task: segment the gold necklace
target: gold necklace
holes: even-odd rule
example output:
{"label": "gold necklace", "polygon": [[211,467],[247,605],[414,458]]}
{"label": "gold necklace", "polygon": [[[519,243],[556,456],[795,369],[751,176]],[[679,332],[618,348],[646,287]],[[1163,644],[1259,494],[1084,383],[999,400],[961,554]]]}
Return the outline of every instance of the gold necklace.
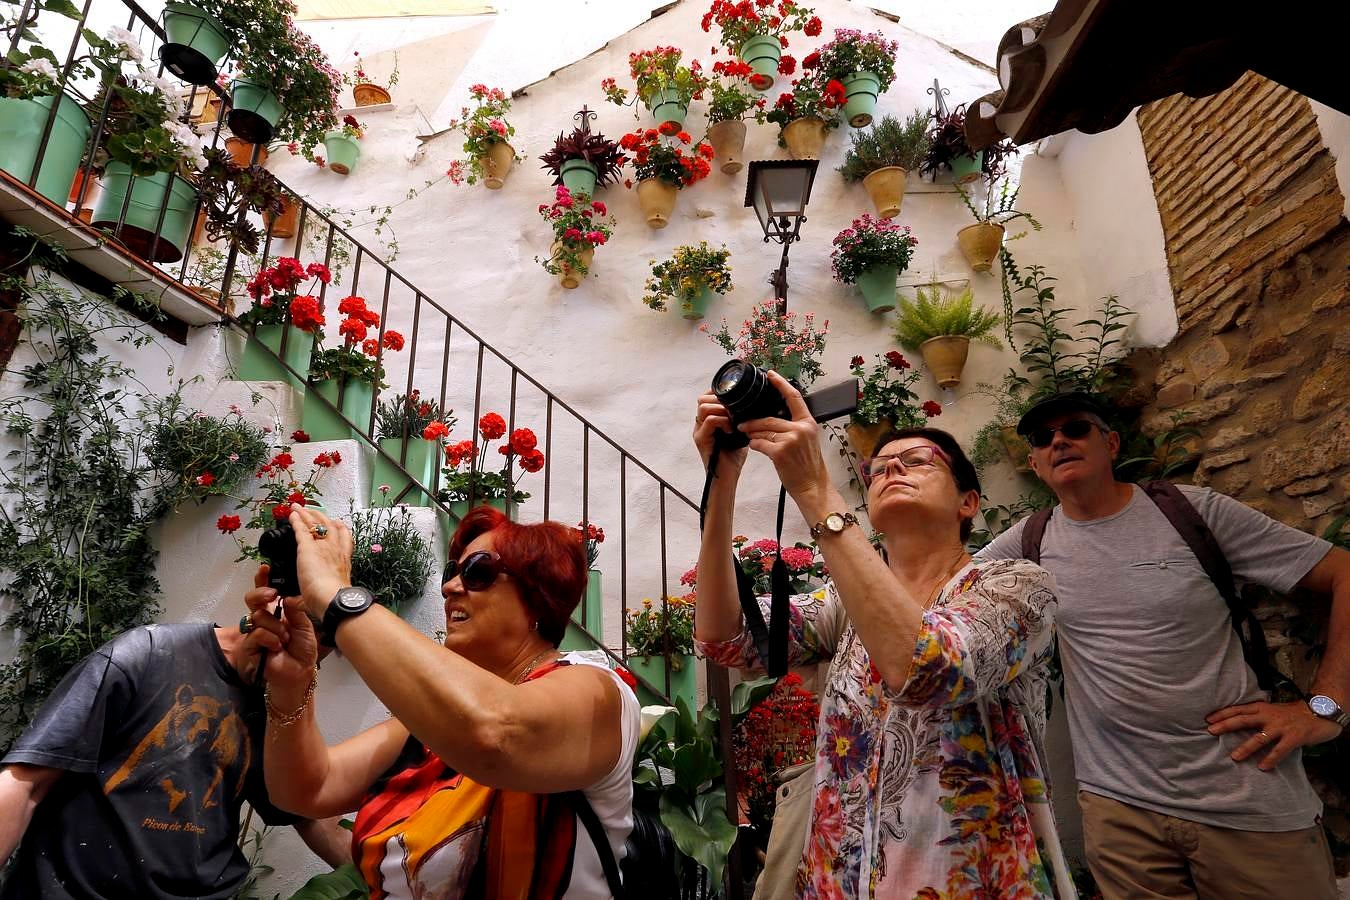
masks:
{"label": "gold necklace", "polygon": [[516,680],[514,684],[518,685],[524,682],[529,675],[533,672],[540,659],[545,655],[555,650],[555,648],[547,647],[533,658],[522,673]]}
{"label": "gold necklace", "polygon": [[954,564],[946,571],[944,575],[940,576],[937,583],[928,596],[923,606],[924,611],[929,609],[940,593],[941,589],[944,587],[953,574],[962,567],[966,554],[963,548],[959,554]]}

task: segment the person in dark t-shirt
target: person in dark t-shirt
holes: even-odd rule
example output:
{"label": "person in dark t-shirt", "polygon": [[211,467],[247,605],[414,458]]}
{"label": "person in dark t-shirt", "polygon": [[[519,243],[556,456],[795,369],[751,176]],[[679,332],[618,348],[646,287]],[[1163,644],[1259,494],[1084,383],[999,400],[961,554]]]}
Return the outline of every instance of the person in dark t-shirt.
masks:
{"label": "person in dark t-shirt", "polygon": [[200,624],[148,625],[123,634],[77,664],[63,679],[0,765],[0,861],[20,847],[0,900],[115,898],[231,898],[248,875],[249,864],[238,846],[241,806],[246,800],[265,824],[293,824],[314,851],[333,866],[349,861],[349,849],[331,822],[308,822],[281,812],[268,803],[261,767],[265,712],[261,691],[240,676],[256,649],[237,629]]}

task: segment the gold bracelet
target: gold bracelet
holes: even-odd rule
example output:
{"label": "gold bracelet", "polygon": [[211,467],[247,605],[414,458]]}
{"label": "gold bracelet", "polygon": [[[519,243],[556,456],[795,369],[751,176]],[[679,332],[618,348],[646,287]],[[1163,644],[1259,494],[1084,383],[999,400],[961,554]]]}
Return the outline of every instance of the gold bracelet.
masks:
{"label": "gold bracelet", "polygon": [[272,702],[269,684],[265,686],[264,695],[268,721],[272,724],[284,728],[295,724],[302,716],[313,699],[317,687],[319,672],[317,664],[313,667],[311,680],[298,707],[289,714],[283,714]]}

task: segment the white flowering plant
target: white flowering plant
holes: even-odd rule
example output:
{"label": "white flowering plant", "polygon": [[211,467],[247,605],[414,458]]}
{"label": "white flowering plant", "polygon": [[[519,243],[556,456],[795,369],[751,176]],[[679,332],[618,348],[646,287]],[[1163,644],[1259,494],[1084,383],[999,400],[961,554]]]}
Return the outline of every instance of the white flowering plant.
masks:
{"label": "white flowering plant", "polygon": [[[0,97],[27,100],[60,94],[63,85],[62,64],[53,51],[41,43],[31,18],[19,35],[19,39],[11,52],[0,60]],[[127,60],[137,64],[144,59],[143,50],[130,32],[114,26],[103,39],[88,31],[83,32],[89,52],[72,58],[67,79],[90,79],[101,72],[115,71]],[[43,10],[79,19],[78,11],[62,1],[43,5]],[[11,41],[17,23],[1,20],[5,42]]]}
{"label": "white flowering plant", "polygon": [[142,69],[129,75],[114,74],[90,103],[93,112],[101,111],[106,101],[108,113],[94,164],[101,169],[111,162],[121,162],[129,167],[133,175],[145,176],[185,169],[199,171],[205,168],[207,163],[201,138],[187,125],[180,120],[184,112],[183,101],[172,82]]}

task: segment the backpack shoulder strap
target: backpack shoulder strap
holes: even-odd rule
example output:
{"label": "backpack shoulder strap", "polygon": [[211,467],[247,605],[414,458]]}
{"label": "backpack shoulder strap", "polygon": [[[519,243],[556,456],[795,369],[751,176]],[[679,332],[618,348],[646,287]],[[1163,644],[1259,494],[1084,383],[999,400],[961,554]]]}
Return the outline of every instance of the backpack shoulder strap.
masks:
{"label": "backpack shoulder strap", "polygon": [[598,816],[582,791],[569,791],[565,795],[594,844],[599,859],[613,900],[624,900],[625,895],[619,868],[611,845]]}
{"label": "backpack shoulder strap", "polygon": [[1041,552],[1041,545],[1048,522],[1053,512],[1053,507],[1038,510],[1028,518],[1021,534],[1021,543],[1022,557],[1036,564],[1040,564]]}

